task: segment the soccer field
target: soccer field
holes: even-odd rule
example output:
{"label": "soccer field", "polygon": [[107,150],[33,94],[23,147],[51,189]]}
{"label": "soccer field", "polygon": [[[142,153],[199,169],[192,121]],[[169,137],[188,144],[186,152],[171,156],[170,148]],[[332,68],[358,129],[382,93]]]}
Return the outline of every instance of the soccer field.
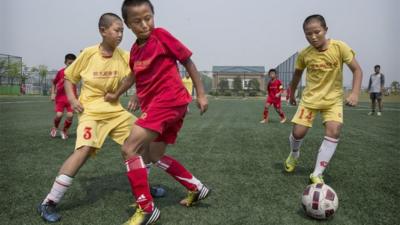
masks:
{"label": "soccer field", "polygon": [[[179,160],[198,178],[214,190],[209,198],[192,208],[184,208],[177,203],[186,195],[184,188],[158,168],[153,168],[150,175],[150,182],[164,187],[167,191],[167,197],[154,200],[161,211],[161,218],[157,224],[170,225],[198,225],[315,224],[322,224],[305,216],[300,204],[301,193],[308,183],[308,176],[313,170],[317,151],[324,135],[320,117],[317,118],[302,147],[299,165],[294,175],[283,172],[283,162],[289,153],[288,138],[291,128],[291,123],[280,124],[278,115],[271,108],[269,125],[260,124],[264,100],[250,99],[211,99],[208,112],[202,117],[192,103],[176,145],[170,147],[167,152]],[[386,103],[382,117],[366,116],[369,110],[368,103],[361,103],[359,107],[344,109],[344,126],[337,151],[325,175],[325,182],[335,189],[339,197],[339,209],[333,219],[323,223],[332,224],[398,224],[398,208],[400,200],[400,175],[399,168],[400,154],[398,142],[400,135],[400,103]],[[59,168],[74,147],[76,118],[68,140],[50,139],[49,132],[53,117],[53,104],[45,97],[0,97],[0,206],[0,224],[45,224],[36,212],[36,207],[50,189]],[[70,189],[58,207],[63,218],[59,224],[102,224],[106,225],[123,224],[135,211],[129,205],[134,202],[125,173],[125,169],[118,145],[108,139],[97,156],[89,160],[79,173]],[[284,106],[285,112],[290,119],[297,108]]]}

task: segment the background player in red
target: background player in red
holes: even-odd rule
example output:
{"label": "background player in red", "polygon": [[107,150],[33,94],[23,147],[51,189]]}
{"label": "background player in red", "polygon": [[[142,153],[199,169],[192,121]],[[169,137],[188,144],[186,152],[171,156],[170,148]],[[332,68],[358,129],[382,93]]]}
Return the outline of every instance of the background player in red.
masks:
{"label": "background player in red", "polygon": [[[67,112],[67,116],[64,122],[64,126],[60,133],[62,139],[68,139],[68,128],[72,125],[73,117],[73,110],[67,98],[64,88],[64,71],[67,67],[73,63],[76,58],[76,56],[70,53],[65,56],[65,60],[64,62],[66,66],[60,70],[58,72],[52,83],[51,90],[51,100],[55,102],[55,110],[56,114],[54,120],[54,125],[51,129],[50,134],[51,137],[56,137],[58,128],[61,121],[64,113],[65,108]],[[74,90],[75,96],[77,95],[76,91],[76,87],[74,84]]]}
{"label": "background player in red", "polygon": [[284,113],[281,108],[281,94],[283,90],[283,87],[281,81],[277,78],[277,74],[275,69],[270,69],[268,73],[270,80],[268,83],[267,87],[268,95],[267,99],[265,103],[265,106],[263,114],[263,120],[260,121],[260,123],[268,123],[269,113],[269,108],[272,104],[279,115],[280,117],[280,122],[283,123],[287,120]]}

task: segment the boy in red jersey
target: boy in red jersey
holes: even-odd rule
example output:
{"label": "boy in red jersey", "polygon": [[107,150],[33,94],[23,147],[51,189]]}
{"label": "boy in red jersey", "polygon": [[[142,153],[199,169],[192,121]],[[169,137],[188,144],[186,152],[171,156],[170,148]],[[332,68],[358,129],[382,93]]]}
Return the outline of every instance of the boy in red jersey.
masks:
{"label": "boy in red jersey", "polygon": [[[62,118],[65,109],[67,112],[67,116],[64,122],[64,127],[60,133],[62,139],[67,139],[68,135],[67,131],[72,124],[73,116],[73,110],[67,98],[64,88],[64,71],[67,67],[73,63],[76,58],[75,54],[66,54],[64,63],[67,66],[58,71],[52,83],[51,90],[51,100],[55,102],[55,109],[56,115],[54,119],[54,125],[51,129],[50,134],[51,137],[55,138],[57,134],[57,130]],[[74,86],[74,92],[76,96],[76,86]]]}
{"label": "boy in red jersey", "polygon": [[268,123],[269,113],[269,108],[272,104],[279,115],[280,117],[280,123],[285,123],[286,119],[285,115],[281,108],[281,95],[283,88],[281,81],[277,78],[276,70],[274,69],[270,69],[268,73],[269,77],[270,75],[270,80],[267,86],[268,96],[266,102],[265,101],[265,106],[263,114],[263,120],[260,121],[260,123]]}
{"label": "boy in red jersey", "polygon": [[122,7],[122,13],[125,23],[133,32],[137,38],[131,49],[130,64],[132,75],[128,77],[117,91],[106,94],[105,99],[111,102],[117,101],[119,96],[127,90],[136,82],[137,96],[143,113],[133,126],[130,135],[122,147],[123,155],[127,170],[127,176],[138,207],[135,213],[127,223],[131,225],[151,224],[158,220],[160,212],[154,205],[152,197],[150,193],[145,163],[153,162],[188,189],[188,196],[179,203],[188,207],[194,203],[207,197],[210,190],[195,177],[173,157],[164,155],[167,145],[175,143],[179,131],[182,125],[191,97],[185,88],[180,78],[177,64],[179,60],[191,77],[197,92],[197,104],[202,114],[207,110],[208,102],[197,70],[190,57],[193,53],[178,40],[165,30],[161,28],[154,28],[154,10],[150,0],[124,0]]}

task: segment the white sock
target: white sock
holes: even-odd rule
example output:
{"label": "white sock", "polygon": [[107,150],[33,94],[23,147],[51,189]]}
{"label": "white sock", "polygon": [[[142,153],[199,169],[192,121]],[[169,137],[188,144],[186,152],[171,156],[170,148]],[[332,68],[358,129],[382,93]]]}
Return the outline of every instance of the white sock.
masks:
{"label": "white sock", "polygon": [[323,141],[320,147],[316,162],[315,167],[313,174],[315,176],[319,176],[317,175],[322,174],[328,165],[332,157],[335,152],[339,139],[335,139],[330,137],[325,136]]}
{"label": "white sock", "polygon": [[55,182],[54,182],[52,187],[46,198],[44,199],[43,204],[47,203],[50,201],[54,202],[55,204],[59,203],[71,184],[72,184],[73,178],[63,174],[58,176],[57,175]]}
{"label": "white sock", "polygon": [[299,158],[300,154],[300,147],[303,141],[303,139],[300,139],[298,140],[294,138],[292,132],[289,137],[290,146],[291,150],[291,153],[292,157],[297,158],[295,159]]}

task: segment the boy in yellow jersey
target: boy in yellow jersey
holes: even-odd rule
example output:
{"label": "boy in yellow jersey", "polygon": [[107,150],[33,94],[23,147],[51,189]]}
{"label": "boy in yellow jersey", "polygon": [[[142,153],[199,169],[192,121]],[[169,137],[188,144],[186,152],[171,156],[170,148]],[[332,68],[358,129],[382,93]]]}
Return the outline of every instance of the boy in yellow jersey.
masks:
{"label": "boy in yellow jersey", "polygon": [[[77,135],[75,149],[62,165],[56,178],[51,190],[43,201],[38,207],[38,212],[45,221],[50,222],[60,221],[61,217],[54,209],[72,183],[73,178],[89,157],[97,152],[101,147],[106,137],[109,136],[121,146],[129,135],[131,127],[135,119],[133,115],[124,109],[118,101],[112,103],[104,101],[104,95],[108,92],[113,92],[119,87],[123,79],[130,74],[129,62],[129,54],[121,49],[117,47],[121,42],[123,33],[123,24],[120,17],[112,13],[105,13],[100,17],[99,24],[99,30],[103,40],[100,44],[84,49],[74,63],[69,66],[65,71],[65,90],[69,101],[72,107],[79,114],[79,123],[77,129]],[[80,81],[82,82],[81,92],[78,100],[74,94],[72,86]]]}
{"label": "boy in yellow jersey", "polygon": [[[190,74],[186,74],[182,79],[183,84],[185,88],[186,88],[190,96],[192,96],[193,90],[193,82],[189,75]],[[187,111],[188,112],[190,111],[189,106],[188,104]]]}
{"label": "boy in yellow jersey", "polygon": [[352,90],[350,94],[346,99],[346,104],[350,106],[357,105],[360,91],[362,76],[362,71],[358,63],[355,58],[355,53],[348,45],[341,41],[326,38],[327,28],[325,20],[321,15],[311,15],[304,20],[303,27],[306,38],[310,45],[299,53],[296,63],[293,78],[291,85],[290,103],[296,106],[295,92],[302,75],[304,69],[307,69],[306,80],[306,86],[303,92],[297,111],[292,120],[294,124],[292,131],[289,137],[291,152],[284,163],[286,172],[293,172],[297,164],[300,152],[299,149],[308,129],[312,127],[312,124],[318,112],[321,114],[325,128],[325,136],[319,149],[314,171],[310,176],[311,183],[324,183],[322,175],[336,149],[338,143],[343,120],[343,63],[347,64],[353,74]]}

